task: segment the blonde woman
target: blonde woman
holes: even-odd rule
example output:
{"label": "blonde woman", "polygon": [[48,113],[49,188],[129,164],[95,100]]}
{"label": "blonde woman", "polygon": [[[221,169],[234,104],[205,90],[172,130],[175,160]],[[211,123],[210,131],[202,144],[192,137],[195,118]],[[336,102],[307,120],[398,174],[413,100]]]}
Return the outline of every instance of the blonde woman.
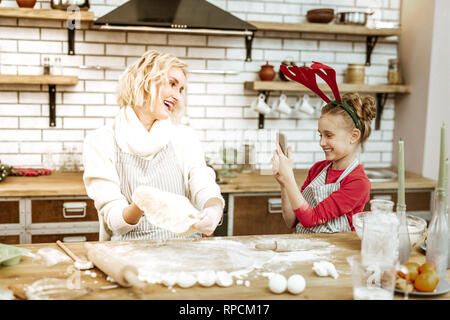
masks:
{"label": "blonde woman", "polygon": [[[160,239],[177,238],[176,234],[152,225],[143,217],[143,213],[133,201],[133,192],[138,186],[147,185],[169,192],[188,197],[193,205],[200,210],[201,220],[194,225],[195,229],[206,235],[212,234],[222,217],[224,204],[219,187],[215,182],[215,172],[206,166],[200,142],[191,128],[178,123],[184,112],[184,102],[183,93],[186,81],[186,69],[187,65],[172,55],[150,50],[125,70],[118,83],[118,103],[121,107],[118,114],[111,123],[88,134],[85,139],[83,157],[85,170],[83,178],[88,195],[94,200],[99,215],[100,227],[100,241],[109,240]],[[200,237],[201,233],[195,233],[193,237]]]}

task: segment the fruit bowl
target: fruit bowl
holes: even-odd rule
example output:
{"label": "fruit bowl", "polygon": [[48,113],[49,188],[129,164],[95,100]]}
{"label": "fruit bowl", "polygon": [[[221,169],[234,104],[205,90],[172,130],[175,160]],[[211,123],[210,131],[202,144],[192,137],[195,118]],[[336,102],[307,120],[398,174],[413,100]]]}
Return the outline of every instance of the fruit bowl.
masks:
{"label": "fruit bowl", "polygon": [[[426,235],[426,230],[427,224],[426,220],[416,216],[407,214],[407,219],[409,235],[412,248],[418,246],[424,239]],[[364,211],[366,212],[361,212],[353,215],[353,225],[357,234],[360,239],[362,239],[363,225],[363,218],[365,214],[375,214],[369,211]]]}

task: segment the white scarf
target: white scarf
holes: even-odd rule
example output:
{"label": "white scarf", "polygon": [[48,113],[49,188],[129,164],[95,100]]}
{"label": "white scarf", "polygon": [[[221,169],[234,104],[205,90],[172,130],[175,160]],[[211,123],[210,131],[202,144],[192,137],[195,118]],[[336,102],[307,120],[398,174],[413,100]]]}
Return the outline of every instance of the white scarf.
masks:
{"label": "white scarf", "polygon": [[114,131],[116,140],[119,147],[123,152],[134,154],[144,158],[150,159],[154,157],[163,147],[167,145],[171,137],[172,131],[172,126],[170,118],[163,120],[155,120],[149,132],[146,129],[138,118],[132,107],[120,108],[119,114],[115,117],[114,124]]}

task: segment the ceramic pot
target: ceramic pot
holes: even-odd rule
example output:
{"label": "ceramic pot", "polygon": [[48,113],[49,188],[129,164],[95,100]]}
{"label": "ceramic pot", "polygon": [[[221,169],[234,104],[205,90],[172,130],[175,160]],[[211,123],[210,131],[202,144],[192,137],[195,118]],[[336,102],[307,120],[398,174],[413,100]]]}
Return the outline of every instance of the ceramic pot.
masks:
{"label": "ceramic pot", "polygon": [[36,0],[16,0],[17,3],[19,7],[24,8],[33,8],[35,6],[36,2]]}
{"label": "ceramic pot", "polygon": [[268,63],[270,62],[266,62],[266,64],[262,66],[259,72],[259,76],[262,81],[272,81],[275,77],[276,73],[273,66]]}

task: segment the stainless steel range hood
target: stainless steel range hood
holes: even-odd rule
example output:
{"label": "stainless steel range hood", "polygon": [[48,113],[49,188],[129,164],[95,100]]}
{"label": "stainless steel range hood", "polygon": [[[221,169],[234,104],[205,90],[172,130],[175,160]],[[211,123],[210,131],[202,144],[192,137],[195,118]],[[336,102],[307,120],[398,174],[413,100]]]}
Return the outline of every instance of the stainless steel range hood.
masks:
{"label": "stainless steel range hood", "polygon": [[244,35],[247,49],[247,61],[252,60],[250,59],[251,49],[251,44],[256,27],[248,23],[204,0],[131,0],[99,18],[93,23],[101,29],[116,30],[158,32],[194,33],[207,34],[230,35]]}

